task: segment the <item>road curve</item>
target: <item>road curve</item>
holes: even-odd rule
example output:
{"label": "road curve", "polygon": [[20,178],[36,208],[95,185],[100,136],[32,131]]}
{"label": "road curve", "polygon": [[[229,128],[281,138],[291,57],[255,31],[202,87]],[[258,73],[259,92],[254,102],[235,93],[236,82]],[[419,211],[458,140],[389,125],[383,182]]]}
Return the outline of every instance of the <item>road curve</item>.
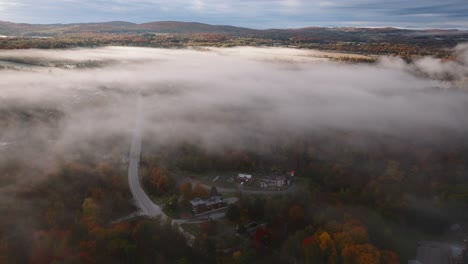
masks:
{"label": "road curve", "polygon": [[131,144],[130,150],[128,174],[128,179],[129,185],[135,204],[139,209],[137,215],[155,218],[156,217],[160,217],[164,220],[170,221],[172,225],[176,225],[177,229],[185,238],[188,245],[192,247],[196,238],[195,236],[186,231],[179,225],[177,221],[171,219],[164,213],[160,207],[151,200],[145,192],[141,185],[139,177],[139,165],[141,156],[142,140],[143,115],[142,106],[143,103],[140,94],[137,100],[137,105],[135,121],[135,127]]}
{"label": "road curve", "polygon": [[142,100],[141,96],[138,96],[137,103],[136,117],[135,124],[135,128],[133,134],[133,138],[131,143],[129,160],[128,177],[129,186],[136,206],[138,207],[140,211],[138,214],[151,217],[160,217],[168,219],[160,207],[154,203],[152,201],[145,192],[142,187],[140,182],[139,175],[139,166],[141,154],[142,140],[142,128],[143,124],[142,111]]}

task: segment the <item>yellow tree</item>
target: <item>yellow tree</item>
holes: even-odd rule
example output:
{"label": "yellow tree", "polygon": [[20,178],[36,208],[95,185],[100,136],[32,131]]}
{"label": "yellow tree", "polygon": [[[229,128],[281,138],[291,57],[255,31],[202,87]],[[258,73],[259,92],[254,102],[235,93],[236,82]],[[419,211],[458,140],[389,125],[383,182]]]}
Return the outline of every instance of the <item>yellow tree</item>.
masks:
{"label": "yellow tree", "polygon": [[342,252],[342,258],[344,264],[381,264],[381,252],[371,244],[362,244],[360,245],[352,245],[344,248]]}
{"label": "yellow tree", "polygon": [[334,241],[328,232],[324,231],[317,231],[313,236],[305,238],[302,243],[304,252],[305,262],[307,264],[323,263],[324,264],[336,264],[338,260],[337,257],[337,253]]}
{"label": "yellow tree", "polygon": [[99,211],[99,207],[92,198],[86,198],[83,203],[82,206],[83,217],[93,220],[97,220],[97,218]]}
{"label": "yellow tree", "polygon": [[334,242],[328,232],[322,232],[319,237],[319,247],[322,254],[322,259],[325,261],[323,262],[329,264],[333,264],[337,263],[337,255],[336,248]]}

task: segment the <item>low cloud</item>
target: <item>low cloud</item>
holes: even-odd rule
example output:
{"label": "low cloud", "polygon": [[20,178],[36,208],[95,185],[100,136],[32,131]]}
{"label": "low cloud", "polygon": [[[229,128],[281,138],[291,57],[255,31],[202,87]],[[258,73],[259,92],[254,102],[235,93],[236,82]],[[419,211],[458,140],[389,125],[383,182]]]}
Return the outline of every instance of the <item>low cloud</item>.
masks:
{"label": "low cloud", "polygon": [[455,52],[457,59],[453,61],[444,61],[431,57],[425,57],[414,62],[415,63],[409,64],[405,63],[401,58],[394,58],[382,57],[381,62],[381,66],[391,68],[397,69],[431,79],[442,80],[450,80],[462,82],[468,77],[468,44],[461,44],[455,48]]}
{"label": "low cloud", "polygon": [[0,51],[0,75],[0,118],[10,120],[0,133],[0,156],[15,150],[20,142],[29,142],[28,146],[17,150],[22,156],[26,150],[40,155],[47,153],[63,157],[74,156],[76,150],[97,147],[102,143],[102,153],[110,152],[108,142],[117,141],[126,149],[134,127],[137,96],[141,94],[144,100],[145,137],[156,143],[195,141],[213,149],[222,146],[248,146],[251,141],[267,143],[282,137],[326,132],[332,130],[377,134],[425,142],[438,143],[461,139],[468,133],[468,95],[466,91],[466,45],[457,47],[459,61],[446,62],[427,57],[410,65],[398,59],[383,58],[379,64],[369,65],[340,64],[324,60],[322,53],[307,50],[242,48],[194,50],[172,50],[116,47],[55,51]]}

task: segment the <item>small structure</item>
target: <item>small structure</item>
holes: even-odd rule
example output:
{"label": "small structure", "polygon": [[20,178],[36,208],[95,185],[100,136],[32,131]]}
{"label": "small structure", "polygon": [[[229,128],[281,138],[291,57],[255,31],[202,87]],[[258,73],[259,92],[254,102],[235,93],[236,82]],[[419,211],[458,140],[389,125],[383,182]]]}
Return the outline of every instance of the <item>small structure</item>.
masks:
{"label": "small structure", "polygon": [[238,174],[237,181],[241,184],[252,183],[253,179],[252,175],[246,174]]}

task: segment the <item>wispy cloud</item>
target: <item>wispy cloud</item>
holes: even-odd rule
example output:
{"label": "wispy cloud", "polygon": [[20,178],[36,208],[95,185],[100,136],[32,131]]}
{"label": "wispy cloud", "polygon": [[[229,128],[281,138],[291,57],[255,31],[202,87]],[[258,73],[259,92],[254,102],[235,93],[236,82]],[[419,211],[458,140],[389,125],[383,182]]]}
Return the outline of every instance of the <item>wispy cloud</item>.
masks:
{"label": "wispy cloud", "polygon": [[15,2],[7,1],[0,1],[0,11],[5,11],[14,7],[23,6],[24,6],[24,4]]}

